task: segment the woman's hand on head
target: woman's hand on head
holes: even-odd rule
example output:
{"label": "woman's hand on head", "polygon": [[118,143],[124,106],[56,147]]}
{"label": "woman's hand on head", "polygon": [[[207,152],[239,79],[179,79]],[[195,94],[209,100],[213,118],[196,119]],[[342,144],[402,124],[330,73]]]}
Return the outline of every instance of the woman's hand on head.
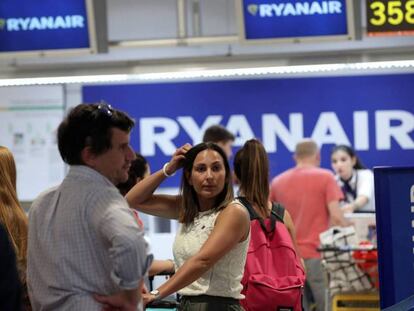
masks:
{"label": "woman's hand on head", "polygon": [[186,153],[192,148],[192,144],[187,143],[186,144],[178,148],[173,155],[166,168],[167,173],[170,175],[174,174],[177,170],[183,167]]}

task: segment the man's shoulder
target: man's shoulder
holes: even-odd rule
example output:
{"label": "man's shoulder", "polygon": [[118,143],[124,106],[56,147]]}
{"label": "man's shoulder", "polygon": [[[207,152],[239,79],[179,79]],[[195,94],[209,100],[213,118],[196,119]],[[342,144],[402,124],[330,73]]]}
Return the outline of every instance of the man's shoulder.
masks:
{"label": "man's shoulder", "polygon": [[334,175],[333,174],[330,170],[318,167],[309,167],[304,169],[295,167],[296,168],[292,168],[285,171],[273,178],[272,183],[277,183],[283,181],[300,178],[307,176],[322,178],[330,178],[334,179]]}
{"label": "man's shoulder", "polygon": [[333,179],[334,175],[333,172],[331,170],[319,167],[314,167],[311,172],[315,174],[321,175],[322,176],[326,176],[330,178],[332,177]]}
{"label": "man's shoulder", "polygon": [[55,186],[53,187],[48,189],[40,193],[35,199],[32,203],[30,208],[29,213],[31,214],[42,206],[44,206],[48,204],[52,199],[57,190],[58,190],[59,186]]}
{"label": "man's shoulder", "polygon": [[116,196],[119,192],[118,190],[112,183],[106,182],[104,177],[100,175],[96,172],[87,167],[79,166],[80,167],[71,168],[71,170],[67,176],[62,182],[61,187],[62,192],[76,193],[79,195],[85,194],[89,197],[107,197]]}
{"label": "man's shoulder", "polygon": [[98,183],[91,183],[87,185],[85,189],[79,189],[83,192],[84,204],[88,206],[89,209],[92,208],[92,210],[102,210],[101,207],[112,206],[122,206],[127,205],[125,198],[124,198],[116,187],[109,185],[105,185]]}
{"label": "man's shoulder", "polygon": [[318,167],[314,167],[308,171],[309,177],[322,184],[325,185],[336,183],[335,174],[334,176],[333,172],[328,169]]}
{"label": "man's shoulder", "polygon": [[33,202],[33,204],[35,204],[43,201],[46,200],[50,199],[55,193],[58,190],[59,186],[55,186],[45,190],[38,195]]}
{"label": "man's shoulder", "polygon": [[288,177],[293,173],[294,169],[295,168],[291,168],[284,171],[277,175],[273,178],[272,182],[276,182],[283,179]]}

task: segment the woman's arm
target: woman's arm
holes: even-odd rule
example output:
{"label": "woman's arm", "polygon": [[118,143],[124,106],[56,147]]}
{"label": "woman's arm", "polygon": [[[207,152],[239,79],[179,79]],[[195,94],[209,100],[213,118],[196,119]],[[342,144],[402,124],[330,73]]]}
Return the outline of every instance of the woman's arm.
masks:
{"label": "woman's arm", "polygon": [[131,208],[133,208],[141,212],[155,216],[171,219],[178,219],[181,205],[181,196],[177,195],[152,195],[142,203],[132,203],[128,197],[128,193],[126,198]]}
{"label": "woman's arm", "polygon": [[360,209],[365,206],[368,202],[369,200],[367,196],[363,195],[359,195],[353,202],[349,203],[346,204],[341,207],[341,210],[345,213],[351,213]]}
{"label": "woman's arm", "polygon": [[[159,287],[160,298],[165,297],[179,290],[195,281],[207,271],[221,258],[232,249],[240,242],[244,240],[248,237],[250,226],[249,216],[245,208],[237,204],[231,204],[223,210],[217,218],[214,228],[207,240],[201,248],[199,252],[185,262],[168,281]],[[145,300],[146,304],[154,298],[150,295],[146,295]]]}
{"label": "woman's arm", "polygon": [[356,171],[357,175],[357,185],[356,191],[357,195],[356,199],[352,202],[343,206],[344,212],[353,212],[362,209],[373,199],[374,195],[374,177],[372,171],[365,169]]}
{"label": "woman's arm", "polygon": [[161,169],[138,183],[127,193],[126,198],[130,206],[131,207],[145,213],[172,219],[178,219],[180,207],[181,205],[180,196],[162,195],[153,195],[153,193],[168,175],[174,174],[178,169],[182,167],[186,152],[191,148],[191,145],[187,144],[177,149],[165,169]]}
{"label": "woman's arm", "polygon": [[154,260],[151,265],[149,269],[148,274],[149,276],[153,276],[160,273],[166,273],[170,274],[174,273],[175,269],[174,262],[171,260]]}

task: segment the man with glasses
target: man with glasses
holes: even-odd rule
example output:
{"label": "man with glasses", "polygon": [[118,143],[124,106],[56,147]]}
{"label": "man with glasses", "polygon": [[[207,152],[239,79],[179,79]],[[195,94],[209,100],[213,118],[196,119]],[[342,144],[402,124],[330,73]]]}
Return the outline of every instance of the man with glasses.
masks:
{"label": "man with glasses", "polygon": [[34,310],[102,310],[105,306],[94,299],[95,294],[108,296],[110,305],[118,310],[136,310],[140,304],[140,294],[143,278],[152,260],[152,255],[147,254],[147,245],[127,203],[114,185],[128,180],[128,172],[135,155],[129,143],[129,134],[135,122],[127,115],[104,103],[87,105],[83,104],[74,107],[60,125],[57,134],[59,151],[64,161],[70,166],[68,174],[59,186],[45,191],[34,201],[29,213],[28,270],[28,283],[30,299]]}

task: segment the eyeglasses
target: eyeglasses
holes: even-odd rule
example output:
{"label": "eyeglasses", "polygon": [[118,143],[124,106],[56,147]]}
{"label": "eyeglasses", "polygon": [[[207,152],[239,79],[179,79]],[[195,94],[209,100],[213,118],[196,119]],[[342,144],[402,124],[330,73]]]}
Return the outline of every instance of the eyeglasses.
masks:
{"label": "eyeglasses", "polygon": [[96,108],[92,111],[91,115],[93,118],[93,119],[97,120],[103,117],[105,118],[109,118],[110,119],[113,115],[113,110],[112,106],[102,101],[95,107]]}
{"label": "eyeglasses", "polygon": [[110,117],[113,115],[113,109],[111,105],[104,102],[102,102],[97,106],[97,110],[100,113],[104,114]]}

